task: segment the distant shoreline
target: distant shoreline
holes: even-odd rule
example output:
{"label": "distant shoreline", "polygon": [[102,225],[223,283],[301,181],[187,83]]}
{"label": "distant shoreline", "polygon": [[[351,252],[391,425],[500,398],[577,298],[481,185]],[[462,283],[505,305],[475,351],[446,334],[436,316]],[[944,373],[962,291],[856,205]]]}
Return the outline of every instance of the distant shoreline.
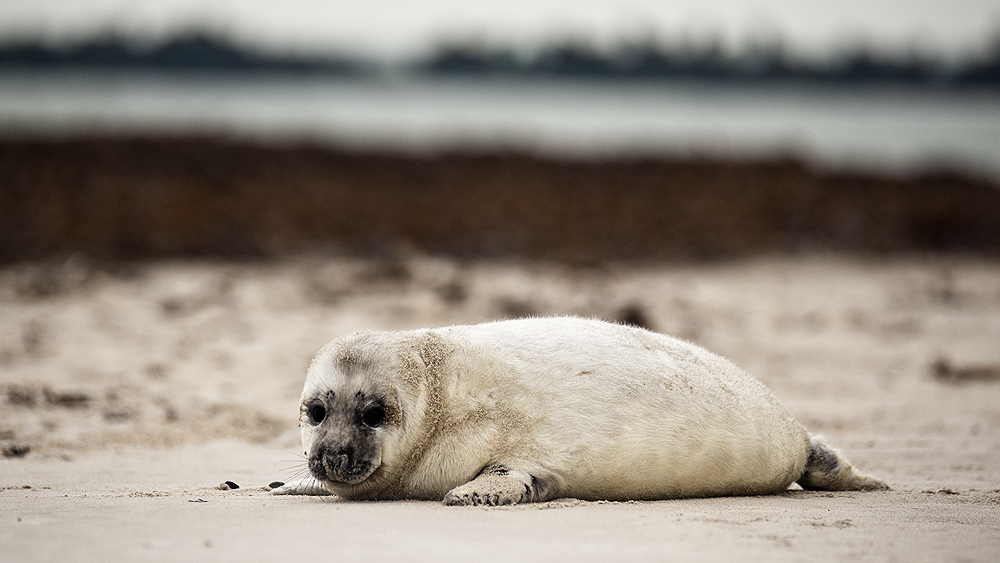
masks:
{"label": "distant shoreline", "polygon": [[608,81],[658,80],[663,81],[686,80],[748,85],[776,82],[796,82],[828,86],[879,84],[938,89],[977,87],[1000,88],[1000,44],[984,57],[950,63],[914,55],[899,59],[881,58],[863,49],[846,52],[826,63],[797,61],[777,46],[763,47],[732,55],[711,44],[669,49],[650,43],[624,43],[607,53],[581,43],[551,44],[527,55],[515,53],[514,49],[473,44],[444,44],[428,57],[391,65],[356,56],[332,54],[322,55],[274,54],[239,46],[226,39],[203,33],[188,33],[153,46],[140,47],[119,36],[96,37],[68,45],[54,46],[36,40],[0,44],[0,69],[126,69],[168,72],[215,71],[220,72],[289,75],[357,76],[404,70],[408,73],[473,78],[492,76],[530,78],[572,77]]}
{"label": "distant shoreline", "polygon": [[414,75],[402,70],[378,75],[294,75],[203,70],[170,72],[135,69],[74,69],[18,70],[0,70],[0,129],[6,137],[113,135],[120,136],[213,135],[287,145],[307,141],[351,150],[433,154],[457,148],[484,152],[517,151],[579,159],[674,155],[753,159],[790,156],[824,169],[905,174],[948,169],[1000,180],[1000,114],[995,90],[988,88],[936,89],[879,84],[826,85],[777,81],[757,84],[715,83],[698,80],[598,80],[571,76],[559,77]]}

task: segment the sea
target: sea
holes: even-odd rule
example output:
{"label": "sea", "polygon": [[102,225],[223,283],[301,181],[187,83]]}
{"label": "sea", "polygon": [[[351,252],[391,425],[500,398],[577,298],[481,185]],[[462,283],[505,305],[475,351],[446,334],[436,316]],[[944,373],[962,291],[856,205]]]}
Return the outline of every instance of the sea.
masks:
{"label": "sea", "polygon": [[823,168],[892,173],[917,173],[946,170],[1000,179],[1000,92],[995,89],[915,88],[902,85],[827,85],[812,83],[723,83],[707,81],[488,76],[441,76],[403,71],[353,76],[193,72],[175,73],[139,70],[10,69],[0,72],[0,137],[100,135],[210,135],[272,143],[309,143],[349,149],[428,153],[444,151],[514,151],[581,159],[634,157],[797,158]]}

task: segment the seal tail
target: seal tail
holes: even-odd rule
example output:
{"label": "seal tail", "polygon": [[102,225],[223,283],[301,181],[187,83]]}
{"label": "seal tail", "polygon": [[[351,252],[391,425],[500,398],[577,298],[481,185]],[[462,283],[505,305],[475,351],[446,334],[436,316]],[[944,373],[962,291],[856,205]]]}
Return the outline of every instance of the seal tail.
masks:
{"label": "seal tail", "polygon": [[826,445],[818,437],[810,437],[810,449],[804,471],[796,482],[805,490],[847,491],[889,490],[888,486],[883,482],[875,478],[858,473],[845,457],[834,449]]}

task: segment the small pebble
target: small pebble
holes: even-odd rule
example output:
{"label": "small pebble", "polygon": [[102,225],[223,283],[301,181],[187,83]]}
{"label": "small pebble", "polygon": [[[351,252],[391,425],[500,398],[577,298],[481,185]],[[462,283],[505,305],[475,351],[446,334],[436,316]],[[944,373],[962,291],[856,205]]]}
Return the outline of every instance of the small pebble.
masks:
{"label": "small pebble", "polygon": [[278,488],[284,485],[284,483],[279,481],[273,481],[275,482],[271,482],[268,486],[269,488],[274,489]]}
{"label": "small pebble", "polygon": [[232,481],[225,481],[216,488],[223,490],[231,490],[240,489],[239,485]]}

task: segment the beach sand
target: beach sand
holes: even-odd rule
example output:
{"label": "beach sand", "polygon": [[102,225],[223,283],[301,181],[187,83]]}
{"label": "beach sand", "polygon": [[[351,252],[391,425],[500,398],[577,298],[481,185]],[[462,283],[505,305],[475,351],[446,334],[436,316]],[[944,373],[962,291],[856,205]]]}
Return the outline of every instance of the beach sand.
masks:
{"label": "beach sand", "polygon": [[[0,270],[0,542],[4,561],[209,560],[514,560],[589,561],[639,558],[685,561],[996,561],[1000,549],[1000,259],[919,255],[881,259],[828,255],[763,257],[700,263],[584,263],[463,261],[406,253],[384,260],[311,256],[257,262],[159,261],[104,265],[76,256],[61,262],[12,264]],[[735,361],[770,387],[800,421],[844,452],[861,470],[888,481],[893,491],[831,493],[794,490],[775,496],[636,502],[585,502],[569,499],[534,505],[496,508],[448,508],[436,502],[347,502],[330,498],[271,496],[266,489],[272,481],[290,481],[304,472],[296,422],[305,367],[319,347],[332,338],[362,328],[398,329],[563,313],[631,321],[696,342]],[[235,491],[217,488],[227,480],[240,485]]]}

